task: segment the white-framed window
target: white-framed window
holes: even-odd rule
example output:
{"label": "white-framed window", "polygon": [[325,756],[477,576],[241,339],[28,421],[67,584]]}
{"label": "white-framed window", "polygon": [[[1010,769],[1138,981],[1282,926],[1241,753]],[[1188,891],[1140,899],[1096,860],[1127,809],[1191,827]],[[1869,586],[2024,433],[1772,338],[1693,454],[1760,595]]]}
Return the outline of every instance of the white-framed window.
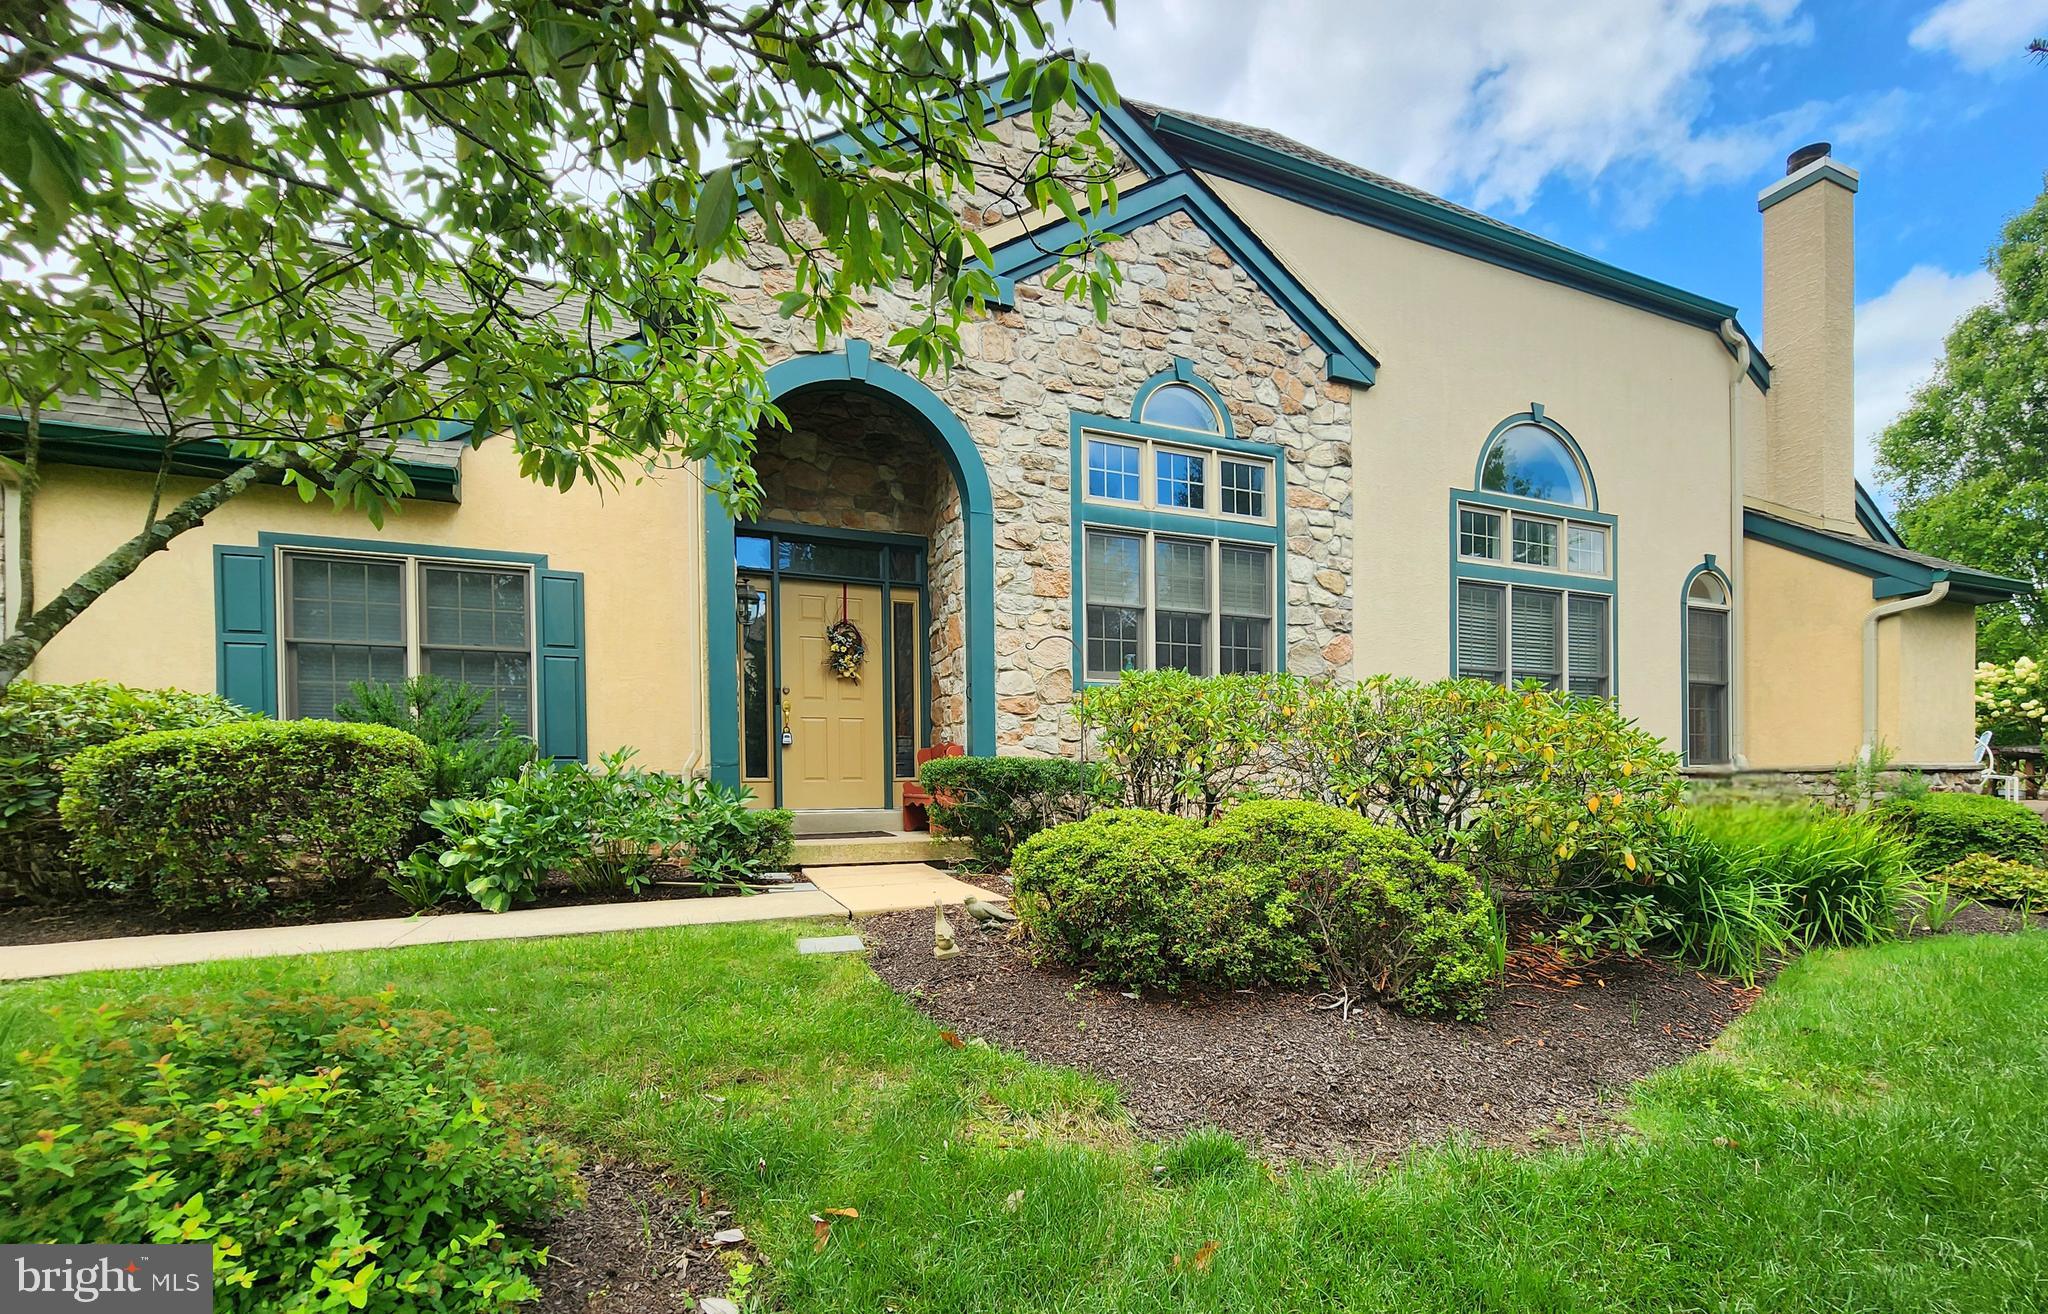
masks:
{"label": "white-framed window", "polygon": [[1730,760],[1730,623],[1731,601],[1727,587],[1718,575],[1704,569],[1687,588],[1685,619],[1686,696],[1687,700],[1686,759],[1687,765],[1726,765]]}
{"label": "white-framed window", "polygon": [[1268,545],[1092,525],[1083,528],[1083,654],[1086,679],[1113,680],[1122,670],[1178,668],[1198,674],[1263,672],[1273,669],[1274,550]]}
{"label": "white-framed window", "polygon": [[1461,559],[1509,564],[1519,568],[1601,578],[1610,576],[1609,526],[1469,504],[1459,504],[1457,522],[1457,553]]}
{"label": "white-framed window", "polygon": [[1086,441],[1087,495],[1091,500],[1137,504],[1142,501],[1140,468],[1143,454],[1142,445],[1090,436]]}
{"label": "white-framed window", "polygon": [[1574,694],[1605,697],[1611,690],[1611,601],[1606,595],[1552,588],[1464,579],[1456,584],[1457,676],[1511,684],[1533,679],[1549,689],[1567,689]]}
{"label": "white-framed window", "polygon": [[1084,501],[1269,524],[1274,522],[1275,464],[1270,457],[1090,432],[1083,436]]}
{"label": "white-framed window", "polygon": [[524,564],[411,556],[287,549],[281,555],[279,573],[283,710],[287,717],[327,717],[357,683],[395,684],[412,675],[429,674],[472,686],[490,697],[482,713],[490,718],[508,715],[523,733],[533,734],[533,571]]}

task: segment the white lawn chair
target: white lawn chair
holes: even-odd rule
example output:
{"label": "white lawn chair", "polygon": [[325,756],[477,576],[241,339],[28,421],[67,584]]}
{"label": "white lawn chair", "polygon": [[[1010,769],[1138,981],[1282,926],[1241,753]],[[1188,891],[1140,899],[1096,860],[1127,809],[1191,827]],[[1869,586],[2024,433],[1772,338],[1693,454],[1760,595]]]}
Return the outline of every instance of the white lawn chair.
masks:
{"label": "white lawn chair", "polygon": [[1999,795],[2010,801],[2018,802],[2021,798],[2020,776],[2015,773],[1999,773],[1996,769],[1996,761],[1991,749],[1992,732],[1986,731],[1977,736],[1974,764],[1983,766],[1980,781],[1987,784],[1997,782]]}

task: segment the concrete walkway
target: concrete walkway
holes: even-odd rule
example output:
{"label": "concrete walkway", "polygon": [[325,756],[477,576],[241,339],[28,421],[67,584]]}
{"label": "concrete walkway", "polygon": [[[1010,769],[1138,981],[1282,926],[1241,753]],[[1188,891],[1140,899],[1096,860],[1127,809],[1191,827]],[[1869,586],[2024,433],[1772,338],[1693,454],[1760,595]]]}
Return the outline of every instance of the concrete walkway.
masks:
{"label": "concrete walkway", "polygon": [[819,888],[751,896],[729,896],[517,910],[500,914],[476,912],[283,927],[143,936],[0,948],[0,981],[57,976],[93,971],[159,967],[223,960],[389,948],[423,944],[511,939],[766,920],[848,917],[911,908],[930,908],[935,898],[957,905],[972,889],[926,863],[828,869],[807,874]]}

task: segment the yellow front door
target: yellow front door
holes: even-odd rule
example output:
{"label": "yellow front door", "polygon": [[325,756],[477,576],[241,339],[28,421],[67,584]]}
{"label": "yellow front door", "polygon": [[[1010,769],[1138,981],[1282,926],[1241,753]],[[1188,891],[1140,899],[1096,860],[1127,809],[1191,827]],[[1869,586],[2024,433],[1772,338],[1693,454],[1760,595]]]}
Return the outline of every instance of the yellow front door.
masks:
{"label": "yellow front door", "polygon": [[[782,752],[783,806],[793,809],[880,808],[887,806],[884,776],[885,717],[880,588],[784,579],[781,585],[779,622],[784,700],[784,727],[791,739]],[[827,628],[841,618],[842,608],[867,641],[867,658],[857,680],[840,677],[828,663]]]}

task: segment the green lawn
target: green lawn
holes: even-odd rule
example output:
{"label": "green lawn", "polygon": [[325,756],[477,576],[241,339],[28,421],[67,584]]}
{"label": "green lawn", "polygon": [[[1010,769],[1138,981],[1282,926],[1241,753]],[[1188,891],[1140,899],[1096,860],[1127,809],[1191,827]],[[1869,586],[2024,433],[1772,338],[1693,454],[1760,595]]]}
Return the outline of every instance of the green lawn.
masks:
{"label": "green lawn", "polygon": [[[544,1084],[563,1132],[604,1151],[675,1164],[714,1187],[773,1263],[772,1299],[788,1311],[1482,1310],[2039,1310],[2048,1292],[2048,934],[1937,940],[1803,958],[1712,1054],[1642,1084],[1633,1113],[1640,1137],[1525,1156],[1460,1147],[1421,1154],[1392,1171],[1267,1173],[1213,1134],[1163,1148],[1132,1137],[1108,1086],[977,1047],[955,1050],[850,957],[796,957],[791,926],[757,925],[415,949],[94,977],[0,991],[0,1044],[11,1051],[40,1025],[36,1007],[153,990],[361,990],[383,986],[493,1027],[512,1075]],[[836,1206],[860,1210],[814,1253],[811,1213]],[[1206,1272],[1173,1264],[1219,1241]]]}

